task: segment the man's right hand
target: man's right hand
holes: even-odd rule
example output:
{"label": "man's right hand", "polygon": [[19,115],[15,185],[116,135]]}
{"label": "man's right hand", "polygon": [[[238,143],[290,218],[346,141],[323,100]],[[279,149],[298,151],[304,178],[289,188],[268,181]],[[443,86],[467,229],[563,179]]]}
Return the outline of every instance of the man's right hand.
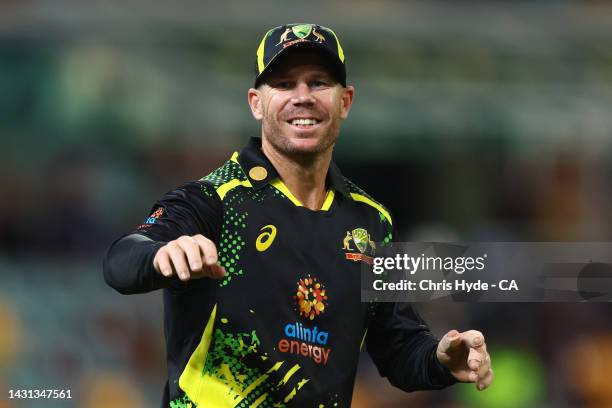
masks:
{"label": "man's right hand", "polygon": [[165,277],[178,276],[180,280],[185,281],[192,279],[207,277],[218,279],[223,278],[226,274],[225,268],[217,264],[218,258],[216,246],[213,242],[202,235],[189,236],[185,235],[169,242],[158,250],[154,258],[153,263],[154,268]]}

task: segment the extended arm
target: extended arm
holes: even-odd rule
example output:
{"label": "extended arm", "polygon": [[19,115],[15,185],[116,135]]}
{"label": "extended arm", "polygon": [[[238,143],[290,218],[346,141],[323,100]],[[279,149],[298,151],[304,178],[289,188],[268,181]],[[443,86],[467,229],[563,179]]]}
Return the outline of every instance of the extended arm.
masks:
{"label": "extended arm", "polygon": [[221,216],[221,204],[214,191],[204,191],[212,188],[199,182],[192,182],[168,193],[153,206],[151,217],[133,233],[123,237],[114,242],[107,252],[103,264],[104,276],[107,283],[122,294],[142,293],[178,284],[191,278],[212,277],[222,277],[225,272],[222,267],[216,265],[217,259],[216,247],[213,241],[218,235]]}
{"label": "extended arm", "polygon": [[382,376],[387,377],[391,384],[405,391],[436,389],[444,388],[457,382],[448,369],[440,363],[436,355],[438,340],[430,331],[428,327],[409,303],[380,303],[376,315],[369,327],[366,339],[367,349]]}

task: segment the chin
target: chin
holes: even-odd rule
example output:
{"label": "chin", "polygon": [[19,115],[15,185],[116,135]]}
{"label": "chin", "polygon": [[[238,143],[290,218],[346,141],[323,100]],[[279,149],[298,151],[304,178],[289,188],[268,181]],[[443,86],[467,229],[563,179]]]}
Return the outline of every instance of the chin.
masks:
{"label": "chin", "polygon": [[322,140],[314,138],[295,138],[290,141],[290,149],[296,152],[311,153],[316,153],[324,150],[324,144]]}
{"label": "chin", "polygon": [[285,154],[294,155],[303,155],[310,156],[319,154],[328,151],[334,144],[337,137],[326,132],[295,132],[294,129],[265,128],[263,133],[268,135],[267,140],[276,150]]}
{"label": "chin", "polygon": [[291,139],[288,144],[289,144],[289,149],[288,149],[290,153],[307,155],[308,156],[312,156],[324,153],[328,151],[333,148],[336,139],[297,138],[298,139]]}

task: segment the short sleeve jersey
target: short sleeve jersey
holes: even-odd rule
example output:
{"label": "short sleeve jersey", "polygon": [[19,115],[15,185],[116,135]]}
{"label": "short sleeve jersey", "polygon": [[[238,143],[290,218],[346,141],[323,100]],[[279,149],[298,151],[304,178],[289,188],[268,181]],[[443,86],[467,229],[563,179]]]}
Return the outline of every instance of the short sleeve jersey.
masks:
{"label": "short sleeve jersey", "polygon": [[343,176],[332,161],[327,176],[327,196],[320,211],[313,211],[301,205],[279,178],[278,173],[261,151],[259,138],[253,138],[240,154],[236,153],[225,164],[197,182],[189,183],[167,194],[154,205],[150,215],[136,232],[157,241],[169,241],[183,235],[202,234],[216,243],[220,263],[228,272],[223,280],[199,279],[186,282],[171,279],[164,289],[165,321],[169,376],[164,405],[171,407],[319,407],[350,406],[359,353],[368,327],[375,311],[373,305],[360,302],[360,268],[362,262],[371,262],[378,246],[392,241],[392,218],[385,208]]}

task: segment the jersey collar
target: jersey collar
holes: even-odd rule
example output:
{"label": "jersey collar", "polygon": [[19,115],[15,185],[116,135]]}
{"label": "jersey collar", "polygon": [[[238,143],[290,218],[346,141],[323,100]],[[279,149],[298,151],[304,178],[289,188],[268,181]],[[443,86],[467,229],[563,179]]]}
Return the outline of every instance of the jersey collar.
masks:
{"label": "jersey collar", "polygon": [[[272,164],[261,149],[261,137],[252,137],[247,145],[242,150],[236,159],[250,181],[254,189],[258,190],[279,177],[278,173]],[[350,197],[345,181],[337,165],[332,160],[326,178],[326,188],[331,188],[345,196]],[[261,168],[265,169],[265,172],[260,169]]]}

